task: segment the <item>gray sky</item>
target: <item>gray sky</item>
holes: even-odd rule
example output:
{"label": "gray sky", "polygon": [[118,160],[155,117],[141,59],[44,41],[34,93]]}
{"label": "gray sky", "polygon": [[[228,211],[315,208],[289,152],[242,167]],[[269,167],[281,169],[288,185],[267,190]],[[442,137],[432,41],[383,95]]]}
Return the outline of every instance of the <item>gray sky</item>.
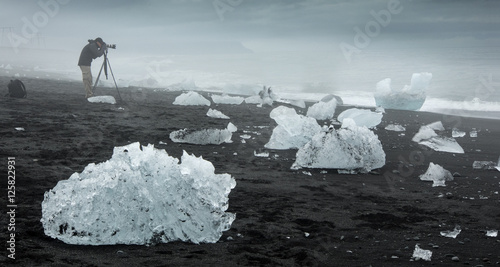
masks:
{"label": "gray sky", "polygon": [[[371,30],[370,44],[384,45],[401,45],[399,44],[449,46],[498,46],[500,37],[500,1],[494,0],[400,0],[367,0],[353,1],[333,0],[261,0],[148,0],[144,1],[118,0],[83,1],[79,0],[46,0],[34,1],[0,0],[0,27],[12,27],[17,38],[14,45],[28,41],[37,42],[31,33],[38,33],[44,36],[46,47],[80,50],[88,39],[100,36],[108,43],[116,43],[121,50],[143,52],[182,46],[198,48],[195,44],[212,44],[212,50],[216,45],[241,43],[252,50],[295,49],[339,49],[339,44],[344,43],[356,47],[356,27],[364,34]],[[372,14],[387,14],[391,17],[383,16],[379,22]],[[13,45],[4,39],[1,46]],[[391,6],[399,12],[390,13]]]}

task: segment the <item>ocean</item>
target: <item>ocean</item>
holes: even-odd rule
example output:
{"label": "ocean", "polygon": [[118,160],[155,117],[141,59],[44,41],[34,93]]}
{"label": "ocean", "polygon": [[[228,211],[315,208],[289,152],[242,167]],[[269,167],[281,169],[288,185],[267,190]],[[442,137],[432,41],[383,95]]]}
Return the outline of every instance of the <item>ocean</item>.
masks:
{"label": "ocean", "polygon": [[[455,115],[458,109],[463,116],[497,118],[500,113],[500,48],[492,47],[458,48],[431,48],[427,47],[411,48],[369,48],[352,57],[350,63],[333,43],[331,49],[321,49],[315,50],[258,52],[242,54],[191,54],[169,55],[167,51],[146,55],[135,55],[119,49],[109,51],[109,61],[114,75],[120,88],[131,86],[147,88],[177,90],[195,90],[248,95],[255,94],[264,86],[271,86],[274,92],[284,98],[316,101],[328,94],[334,94],[343,98],[345,104],[371,107],[375,106],[373,95],[377,81],[391,77],[393,89],[400,89],[409,84],[413,73],[426,72],[432,73],[433,77],[427,91],[427,98],[421,110]],[[0,54],[3,60],[0,64],[0,76],[26,77],[71,80],[80,80],[82,76],[77,64],[80,51],[63,51],[43,49],[23,49],[16,53],[7,47],[1,47]],[[102,59],[98,58],[93,63],[92,69],[95,80],[102,64]],[[112,78],[106,79],[101,76],[100,83],[104,86],[114,86]]]}

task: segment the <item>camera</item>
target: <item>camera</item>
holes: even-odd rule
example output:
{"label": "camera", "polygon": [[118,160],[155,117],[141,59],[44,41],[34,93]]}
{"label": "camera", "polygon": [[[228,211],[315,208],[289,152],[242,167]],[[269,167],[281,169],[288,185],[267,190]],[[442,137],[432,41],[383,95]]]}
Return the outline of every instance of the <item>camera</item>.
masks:
{"label": "camera", "polygon": [[107,48],[116,49],[116,44],[106,44]]}

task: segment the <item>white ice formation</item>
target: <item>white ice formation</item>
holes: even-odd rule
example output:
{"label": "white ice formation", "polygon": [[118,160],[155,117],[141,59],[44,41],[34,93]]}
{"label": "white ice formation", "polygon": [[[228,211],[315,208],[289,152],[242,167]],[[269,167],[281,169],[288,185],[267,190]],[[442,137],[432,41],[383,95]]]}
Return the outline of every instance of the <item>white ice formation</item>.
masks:
{"label": "white ice formation", "polygon": [[390,124],[386,126],[385,129],[386,130],[399,132],[403,132],[407,130],[406,129],[404,126],[397,124]]}
{"label": "white ice formation", "polygon": [[226,129],[211,129],[195,130],[183,129],[171,132],[169,136],[172,141],[178,143],[185,143],[203,145],[215,144],[216,145],[224,143],[232,143],[232,133],[237,131],[237,127],[230,123],[229,123]]}
{"label": "white ice formation", "polygon": [[271,111],[270,117],[275,120],[278,125],[275,127],[269,141],[265,146],[266,148],[273,149],[295,149],[301,147],[311,140],[314,135],[321,131],[321,127],[314,118],[307,117],[296,113],[295,109],[282,106],[279,106]]}
{"label": "white ice formation", "polygon": [[198,106],[198,105],[205,106],[210,106],[211,102],[198,93],[193,91],[189,91],[178,96],[173,103],[175,105],[180,105],[187,106],[191,105]]}
{"label": "white ice formation", "polygon": [[329,98],[325,98],[324,97],[325,101],[320,101],[309,107],[306,116],[314,118],[318,120],[328,120],[333,118],[337,105],[337,100],[333,97]]}
{"label": "white ice formation", "polygon": [[357,126],[365,126],[368,128],[373,128],[379,124],[381,122],[383,115],[382,113],[372,112],[371,110],[363,109],[352,108],[344,111],[338,115],[337,120],[342,123],[345,118],[348,118],[353,119]]}
{"label": "white ice formation", "polygon": [[461,227],[458,225],[456,225],[454,229],[454,230],[441,231],[440,234],[441,236],[451,238],[455,238],[459,235],[461,231]]}
{"label": "white ice formation", "polygon": [[235,218],[235,214],[225,212],[228,207],[228,195],[236,184],[235,179],[228,174],[214,174],[215,169],[211,162],[184,152],[180,164],[178,159],[168,155],[166,151],[154,148],[153,145],[141,146],[138,142],[129,145],[115,148],[112,157],[108,161],[96,164],[91,163],[80,173],[75,173],[66,180],[59,181],[54,188],[45,193],[42,205],[42,224],[46,235],[60,240],[68,244],[94,245],[130,244],[143,245],[180,241],[196,243],[216,243],[224,231],[228,230]]}
{"label": "white ice formation", "polygon": [[332,127],[315,135],[310,142],[298,150],[296,155],[296,159],[291,169],[312,168],[338,169],[353,170],[358,170],[362,172],[368,172],[374,169],[380,168],[385,165],[385,154],[380,141],[376,135],[366,127],[358,127],[352,119],[345,119],[341,129],[336,130]]}
{"label": "white ice formation", "polygon": [[451,181],[454,179],[452,174],[441,166],[437,164],[430,162],[429,166],[426,172],[418,177],[423,181],[432,181],[433,183],[432,187],[441,186],[446,186],[445,183],[447,181]]}
{"label": "white ice formation", "polygon": [[114,97],[112,96],[95,96],[87,98],[88,102],[93,103],[103,103],[112,104],[116,104],[116,101]]}
{"label": "white ice formation", "polygon": [[415,247],[412,257],[415,260],[420,260],[431,261],[432,253],[432,251],[428,250],[421,249],[417,244]]}
{"label": "white ice formation", "polygon": [[466,132],[458,130],[457,128],[453,128],[452,131],[452,136],[453,138],[457,138],[464,137],[466,134]]}
{"label": "white ice formation", "polygon": [[422,73],[413,73],[410,86],[405,85],[403,89],[399,90],[391,88],[391,79],[387,78],[377,83],[376,88],[376,93],[374,94],[376,105],[389,109],[412,110],[417,110],[421,108],[426,98],[426,90],[432,78],[432,74],[424,72]]}
{"label": "white ice formation", "polygon": [[242,103],[245,99],[242,97],[236,96],[236,97],[225,95],[212,95],[211,97],[213,102],[216,104],[231,104],[238,105]]}
{"label": "white ice formation", "polygon": [[221,112],[217,110],[213,109],[209,109],[207,113],[208,118],[209,117],[221,119],[229,119],[231,118]]}
{"label": "white ice formation", "polygon": [[487,230],[486,235],[488,237],[497,237],[498,235],[498,230]]}
{"label": "white ice formation", "polygon": [[447,137],[443,136],[439,136],[435,131],[436,130],[440,131],[445,130],[441,122],[436,122],[428,125],[422,126],[419,131],[411,140],[420,144],[427,146],[431,148],[436,151],[446,152],[453,153],[464,153],[463,149],[457,142],[454,138]]}

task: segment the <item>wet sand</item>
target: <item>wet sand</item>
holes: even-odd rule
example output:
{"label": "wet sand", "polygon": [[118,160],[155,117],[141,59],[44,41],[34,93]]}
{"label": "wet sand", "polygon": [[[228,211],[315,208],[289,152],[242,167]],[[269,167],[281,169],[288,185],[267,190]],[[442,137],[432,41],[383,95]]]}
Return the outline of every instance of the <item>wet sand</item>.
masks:
{"label": "wet sand", "polygon": [[[460,265],[494,265],[500,262],[500,238],[486,237],[486,229],[500,229],[500,171],[474,170],[471,164],[476,160],[497,160],[500,155],[500,124],[498,120],[457,117],[431,113],[387,110],[382,122],[374,131],[382,142],[386,155],[386,166],[369,174],[341,175],[335,170],[290,170],[297,150],[263,150],[270,152],[270,158],[254,157],[254,151],[262,151],[277,124],[268,116],[273,107],[243,104],[210,106],[229,116],[238,129],[229,144],[203,146],[173,143],[169,138],[170,132],[181,129],[226,128],[228,121],[206,117],[208,107],[171,105],[180,92],[142,90],[135,88],[120,88],[122,101],[115,105],[89,103],[85,100],[82,83],[37,79],[22,79],[28,90],[28,99],[9,99],[4,97],[9,77],[0,77],[3,92],[0,98],[0,153],[5,174],[8,168],[7,157],[15,157],[16,178],[15,183],[15,232],[8,232],[9,216],[1,216],[3,239],[7,248],[8,234],[15,233],[15,261],[7,257],[9,253],[5,248],[0,257],[0,265],[41,266],[369,266],[399,266],[456,265],[456,256]],[[218,173],[230,173],[238,183],[229,196],[229,211],[237,214],[236,220],[217,243],[199,245],[177,242],[152,246],[74,246],[45,236],[40,221],[44,193],[75,172],[81,172],[88,163],[106,161],[111,157],[113,148],[137,141],[164,149],[172,156],[179,158],[184,150],[212,162]],[[451,136],[452,127],[468,132],[475,128],[479,131],[476,139],[468,135],[456,140],[466,150],[464,154],[437,152],[410,141],[420,126],[441,120],[447,130],[442,135]],[[447,183],[447,187],[432,187],[432,183],[420,181],[417,177],[427,170],[430,161],[456,174],[455,180]],[[416,244],[433,252],[432,261],[410,261]],[[390,123],[399,123],[407,128],[404,136],[383,128]],[[453,230],[457,224],[463,229],[456,239],[440,236],[440,231]],[[119,100],[115,88],[99,88],[97,95],[112,95]],[[4,190],[2,212],[7,213],[7,190]],[[252,136],[244,144],[239,136],[245,134]],[[337,107],[337,114],[349,107]],[[295,108],[303,115],[307,110]],[[25,131],[17,131],[15,127],[23,127]]]}

